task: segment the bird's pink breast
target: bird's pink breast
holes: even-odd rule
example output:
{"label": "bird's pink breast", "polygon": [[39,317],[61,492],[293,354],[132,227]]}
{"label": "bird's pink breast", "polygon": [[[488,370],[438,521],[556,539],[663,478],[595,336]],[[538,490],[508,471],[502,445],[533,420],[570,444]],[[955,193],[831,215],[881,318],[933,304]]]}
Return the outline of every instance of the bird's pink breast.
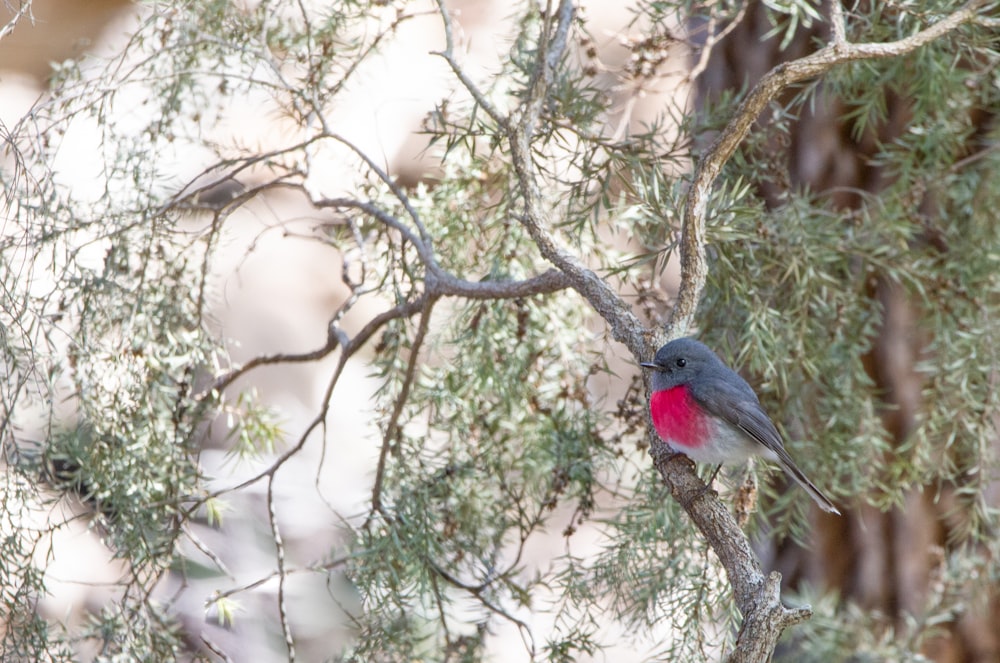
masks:
{"label": "bird's pink breast", "polygon": [[681,451],[685,449],[698,448],[707,442],[709,421],[702,413],[684,385],[669,389],[655,392],[650,397],[650,409],[652,421],[657,432],[664,441]]}

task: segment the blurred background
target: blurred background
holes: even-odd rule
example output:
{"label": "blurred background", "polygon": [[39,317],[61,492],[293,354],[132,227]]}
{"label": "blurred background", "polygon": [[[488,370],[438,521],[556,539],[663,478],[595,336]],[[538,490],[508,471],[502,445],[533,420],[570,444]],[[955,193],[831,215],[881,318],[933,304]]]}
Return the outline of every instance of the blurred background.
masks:
{"label": "blurred background", "polygon": [[[350,295],[340,276],[338,252],[305,239],[324,218],[300,194],[269,191],[242,207],[227,223],[231,229],[217,258],[218,288],[212,293],[211,316],[236,365],[263,354],[308,352],[324,345],[329,315]],[[423,130],[427,114],[455,88],[441,59],[430,54],[442,47],[444,34],[430,3],[423,16],[405,23],[381,53],[365,64],[364,84],[331,114],[335,128],[366,153],[377,156],[388,174],[407,186],[436,177],[440,163]],[[379,382],[365,364],[351,361],[332,398],[328,426],[337,456],[324,458],[322,445],[309,445],[284,467],[279,509],[289,564],[304,566],[322,561],[338,543],[336,514],[365,514],[381,438],[371,403]],[[156,11],[156,6],[119,1],[34,0],[28,13],[0,43],[0,120],[10,127],[44,96],[54,65],[71,58],[109,58],[127,45],[140,12]],[[683,104],[687,96],[687,48],[680,42],[658,56],[656,86],[622,83],[617,72],[629,65],[638,33],[628,28],[634,9],[622,3],[601,0],[580,4],[581,15],[597,36],[591,59],[602,66],[595,78],[617,98],[611,131],[618,136],[655,120],[666,105]],[[190,634],[205,633],[235,660],[286,660],[276,609],[277,582],[272,580],[241,594],[233,625],[220,625],[218,611],[205,605],[220,585],[212,572],[202,581],[189,568],[182,593],[178,578],[159,590],[166,596],[180,595],[176,606]],[[115,596],[123,570],[90,522],[78,519],[56,532],[46,573],[49,594],[40,608],[45,616],[78,627]],[[274,549],[267,518],[266,483],[259,482],[227,499],[224,528],[196,527],[207,549],[218,550],[236,585],[254,582],[274,571]],[[314,417],[336,362],[334,357],[319,362],[264,366],[232,385],[229,391],[251,390],[277,414],[286,439],[293,443]],[[324,586],[311,574],[288,578],[291,612],[301,660],[324,660],[350,640],[351,626],[344,613],[358,606],[349,586]],[[507,3],[490,0],[449,1],[463,47],[463,64],[473,76],[494,70],[509,45],[504,40],[514,18]],[[211,126],[209,140],[279,145],[289,130],[278,113],[269,114],[250,103],[225,108],[226,123]],[[251,459],[232,456],[232,441],[220,432],[200,457],[213,489],[235,485],[268,467],[283,449]],[[92,154],[99,149],[100,134],[72,133],[61,151],[57,173],[79,191],[100,191],[102,184],[94,177]],[[609,409],[622,397],[637,371],[621,348],[608,348],[610,372],[592,377],[589,387]],[[198,179],[214,159],[211,153],[181,151],[161,165],[166,188],[211,182],[211,175]],[[531,544],[529,565],[541,567],[568,550],[560,526]],[[508,624],[497,640],[494,660],[524,661],[525,651],[518,629]],[[323,164],[323,186],[335,191],[358,178],[350,162],[332,160]],[[341,323],[345,331],[354,335],[385,302],[360,302]],[[573,553],[586,558],[602,545],[589,524],[573,538]],[[677,271],[672,262],[664,273],[664,288],[673,289]],[[623,643],[617,660],[646,659]],[[234,192],[224,183],[213,190],[224,203]],[[188,221],[190,229],[204,228],[204,219],[194,215]],[[0,23],[16,14],[9,6],[0,8]],[[62,504],[72,512],[87,513],[86,504]],[[599,334],[603,324],[594,319],[591,334]],[[642,464],[645,453],[635,450],[634,459]],[[84,654],[96,654],[92,646],[83,645]],[[560,520],[573,520],[568,508]],[[551,624],[533,624],[544,632]]]}
{"label": "blurred background", "polygon": [[[961,548],[990,556],[987,544],[962,538],[972,527],[968,498],[989,511],[1000,502],[994,467],[962,467],[950,481],[902,470],[843,509],[843,519],[809,512],[807,532],[773,537],[767,526],[754,530],[754,543],[766,567],[780,571],[791,595],[820,597],[817,631],[851,624],[872,651],[908,633],[910,660],[1000,662],[1000,603],[989,572],[949,563],[949,552]],[[696,114],[751,84],[777,63],[810,53],[829,33],[822,19],[775,27],[772,3],[734,3],[728,27],[677,21],[676,31],[652,41],[633,20],[648,4],[594,0],[579,3],[580,19],[593,41],[574,45],[592,83],[610,99],[603,135],[615,140],[663,121],[666,108],[679,111],[659,131],[676,133],[684,113]],[[210,322],[236,365],[263,355],[309,352],[325,345],[331,313],[352,296],[341,272],[342,255],[329,245],[308,240],[328,219],[298,191],[274,188],[255,197],[231,215],[213,269],[209,299]],[[276,567],[266,481],[226,495],[223,527],[193,524],[187,547],[191,566],[171,575],[155,591],[171,602],[193,651],[210,641],[234,660],[288,660],[278,621]],[[760,132],[744,154],[761,175],[750,183],[765,211],[783,208],[789,189],[824,192],[832,226],[860,227],[867,204],[908,176],[885,165],[882,149],[913,134],[915,108],[906,88],[887,85],[877,121],[859,129],[844,119],[856,112],[832,91],[801,110],[788,131]],[[382,438],[373,403],[382,384],[369,364],[351,360],[330,401],[325,444],[307,444],[284,465],[275,506],[289,567],[321,566],[342,543],[337,533],[365,519]],[[366,61],[355,85],[330,114],[329,123],[402,185],[412,188],[440,177],[440,152],[429,145],[426,121],[457,86],[440,56],[444,34],[433,4],[412,3],[416,17],[401,24],[377,56]],[[924,323],[938,317],[896,281],[865,272],[856,289],[873,311],[863,356],[856,358],[876,397],[864,402],[877,434],[858,423],[857,439],[869,433],[886,461],[904,457],[929,408],[931,337]],[[0,121],[9,130],[45,96],[49,80],[62,61],[87,56],[99,63],[127,46],[141,17],[159,10],[157,3],[37,0],[0,43]],[[89,505],[64,499],[47,514],[52,521],[68,520],[39,554],[48,592],[37,609],[50,620],[79,627],[117,595],[123,567],[87,515]],[[324,585],[313,573],[289,574],[284,591],[301,661],[326,660],[351,641],[360,596],[334,573]],[[286,444],[294,444],[317,415],[337,359],[332,355],[322,360],[260,367],[228,387],[228,392],[252,391],[277,417]],[[500,0],[446,2],[454,17],[465,69],[476,79],[489,75],[508,52],[513,11]],[[252,97],[216,110],[221,122],[205,123],[205,143],[251,145],[262,152],[285,143],[295,130],[269,102]],[[967,87],[982,90],[980,104],[960,112],[970,129],[956,139],[954,164],[958,170],[994,151],[997,83],[986,72],[997,65],[994,52],[955,59],[974,70]],[[213,153],[180,147],[158,154],[164,192],[205,184],[204,202],[223,204],[267,176],[266,168],[248,169],[239,183],[213,181]],[[563,532],[576,522],[573,507],[562,504],[543,535],[534,537],[525,551],[525,566],[543,569],[566,552],[585,560],[609,548],[603,522],[605,504],[569,538]],[[590,375],[586,386],[592,401],[611,413],[636,400],[635,362],[622,347],[604,338],[604,324],[593,316],[580,331],[606,359],[608,370]],[[232,487],[270,467],[288,446],[249,456],[235,455],[224,425],[209,434],[200,458],[211,491]],[[102,194],[93,159],[103,139],[84,125],[65,135],[53,175],[85,196]],[[655,623],[638,648],[626,623],[609,621],[602,637],[607,649],[586,660],[637,661],[655,659],[659,643],[689,635]],[[350,190],[360,179],[354,162],[320,154],[310,166],[309,190],[330,196]],[[672,259],[649,270],[651,293],[636,306],[646,322],[663,321],[676,290],[679,270]],[[950,246],[931,221],[940,199],[913,184],[914,229],[899,234],[914,247]],[[489,661],[525,661],[523,634],[514,623],[501,621],[490,639]],[[728,309],[707,307],[704,316],[728,360],[755,359],[740,334],[721,332]],[[350,337],[391,303],[374,296],[351,308],[340,325]],[[623,488],[635,489],[649,461],[640,445],[622,445]],[[653,249],[602,217],[608,245],[631,254]],[[754,384],[799,406],[796,393],[757,361]],[[524,610],[527,627],[546,634],[556,615],[539,610]],[[982,591],[956,597],[941,589],[963,574]],[[241,587],[233,615],[219,614],[218,592]],[[828,476],[813,476],[818,485],[857,485],[833,466]],[[207,215],[193,211],[180,225],[194,233],[207,227]],[[988,339],[993,324],[988,316],[961,325]],[[991,431],[993,412],[985,401],[970,417]],[[995,380],[992,358],[960,356]],[[976,429],[975,443],[994,454],[997,439]],[[79,644],[81,660],[99,654],[99,643],[90,640]],[[812,647],[806,636],[787,645],[791,653]],[[0,8],[0,25],[17,12],[12,2]],[[717,35],[710,57],[700,58],[708,34]],[[990,304],[996,295],[986,280],[980,293]],[[850,650],[852,633],[841,633],[840,645]],[[222,585],[213,567],[223,568],[229,579]],[[763,239],[783,229],[760,227]],[[714,293],[726,293],[727,283],[713,283]],[[127,113],[117,119],[124,131],[131,121]],[[982,190],[996,189],[984,174]],[[774,309],[774,327],[786,320]],[[814,435],[792,428],[800,440]],[[706,576],[719,568],[705,561]]]}

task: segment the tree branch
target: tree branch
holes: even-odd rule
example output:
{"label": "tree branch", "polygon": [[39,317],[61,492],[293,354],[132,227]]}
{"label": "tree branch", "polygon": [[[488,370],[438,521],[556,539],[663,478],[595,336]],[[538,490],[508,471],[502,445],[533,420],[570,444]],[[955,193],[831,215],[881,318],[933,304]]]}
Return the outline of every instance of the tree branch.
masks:
{"label": "tree branch", "polygon": [[878,59],[904,55],[951,32],[966,23],[977,19],[977,10],[986,4],[986,0],[974,0],[935,24],[902,40],[881,44],[856,44],[845,41],[842,12],[833,11],[833,41],[822,49],[808,56],[777,66],[762,77],[739,106],[734,116],[699,162],[685,199],[681,243],[681,285],[670,321],[672,336],[684,335],[691,325],[707,274],[705,255],[705,222],[711,189],[723,166],[732,156],[764,108],[789,86],[824,73],[841,64],[864,59]]}
{"label": "tree branch", "polygon": [[[327,388],[320,411],[300,436],[296,444],[278,457],[270,467],[234,486],[217,490],[194,502],[192,510],[208,499],[214,498],[226,493],[242,489],[266,477],[272,476],[284,463],[301,450],[312,431],[324,422],[328,411],[330,398],[348,359],[362,347],[375,333],[392,320],[413,315],[424,308],[427,297],[423,295],[414,300],[403,303],[374,317],[349,341],[341,345],[342,352]],[[202,398],[214,390],[220,390],[250,369],[268,363],[278,363],[288,361],[310,361],[328,354],[341,344],[339,336],[330,339],[323,349],[302,355],[276,355],[269,357],[263,357],[223,376],[214,384],[221,385],[202,393]],[[307,355],[311,359],[298,359]]]}
{"label": "tree branch", "polygon": [[402,384],[384,433],[372,489],[371,510],[366,525],[376,513],[383,514],[382,493],[382,488],[389,451],[399,432],[400,428],[399,421],[415,377],[416,369],[419,362],[419,354],[430,324],[430,318],[436,298],[428,297],[423,306],[417,331],[412,342],[408,361]]}
{"label": "tree branch", "polygon": [[288,654],[288,661],[291,663],[295,661],[296,655],[295,643],[288,617],[286,599],[285,586],[287,575],[285,564],[285,552],[283,540],[280,531],[276,514],[274,488],[275,476],[272,472],[267,484],[266,502],[268,511],[268,519],[276,551],[278,586],[278,592],[277,599],[280,623]]}
{"label": "tree branch", "polygon": [[446,46],[444,52],[434,52],[434,54],[444,58],[452,71],[480,108],[482,108],[499,127],[505,128],[507,124],[507,118],[492,104],[458,64],[454,57],[454,43],[453,30],[451,18],[444,4],[444,0],[437,0],[445,34]]}
{"label": "tree branch", "polygon": [[729,510],[695,473],[693,462],[684,455],[673,451],[651,431],[648,436],[653,463],[676,500],[680,503],[720,560],[733,591],[735,602],[744,619],[734,650],[727,659],[731,663],[746,663],[770,660],[777,642],[785,628],[808,619],[813,614],[810,607],[787,608],[781,603],[780,588],[781,575],[775,572],[765,576],[749,541]]}
{"label": "tree branch", "polygon": [[328,137],[340,143],[349,149],[367,165],[369,169],[377,175],[382,182],[386,184],[409,215],[417,227],[420,237],[425,245],[426,250],[433,251],[431,238],[417,211],[413,206],[402,187],[384,170],[377,165],[366,153],[349,140],[337,134],[329,134]]}
{"label": "tree branch", "polygon": [[[563,272],[573,288],[578,291],[605,320],[609,326],[613,338],[625,344],[636,357],[648,357],[650,344],[643,326],[616,292],[601,278],[561,245],[548,228],[547,216],[542,210],[540,189],[531,153],[531,140],[545,96],[536,90],[522,107],[518,121],[506,123],[512,162],[524,202],[524,213],[520,220],[527,230],[543,256]],[[572,2],[562,0],[558,12],[559,22],[550,46],[546,50],[547,56],[538,58],[538,66],[545,70],[538,75],[539,85],[550,85],[553,77],[552,68],[559,60],[565,47],[565,33],[572,18]]]}
{"label": "tree branch", "polygon": [[[573,0],[560,0],[557,12],[557,21],[554,31],[552,31],[553,15],[546,13],[544,20],[532,78],[528,88],[528,93],[521,106],[521,118],[518,123],[529,142],[541,116],[541,112],[553,81],[555,69],[561,59],[567,44],[567,37],[574,13]],[[551,30],[552,36],[548,37]]]}
{"label": "tree branch", "polygon": [[[884,44],[854,44],[846,41],[842,11],[832,10],[832,42],[811,55],[777,66],[764,75],[739,106],[734,116],[698,164],[685,200],[681,243],[681,286],[670,323],[671,336],[682,336],[691,325],[704,286],[707,270],[705,255],[705,224],[708,200],[714,182],[764,108],[789,86],[828,71],[839,64],[865,59],[885,58],[904,55],[977,18],[976,11],[985,4],[985,0],[974,0],[935,24],[907,38]],[[720,559],[734,592],[734,599],[744,619],[735,648],[727,660],[734,662],[769,660],[783,629],[810,618],[811,608],[787,609],[780,602],[780,574],[774,573],[765,577],[747,539],[731,514],[697,477],[689,460],[673,452],[650,430],[650,454],[661,477]]]}
{"label": "tree branch", "polygon": [[321,360],[339,347],[356,349],[359,336],[364,343],[372,333],[390,320],[399,317],[408,317],[420,310],[426,297],[463,297],[467,299],[513,299],[557,292],[572,286],[565,273],[552,269],[524,280],[490,280],[470,281],[459,278],[441,268],[427,244],[400,221],[373,203],[344,198],[312,200],[316,208],[357,209],[396,230],[414,246],[426,269],[424,295],[411,302],[400,305],[375,317],[355,338],[350,340],[336,325],[336,317],[330,320],[327,342],[319,348],[303,353],[280,353],[255,357],[242,366],[218,377],[196,397],[200,400],[211,394],[220,392],[242,376],[260,366],[288,363],[306,363]]}
{"label": "tree branch", "polygon": [[687,81],[694,81],[703,73],[707,66],[714,47],[740,24],[745,16],[749,3],[743,3],[737,13],[722,30],[717,33],[715,31],[718,21],[718,15],[713,11],[706,27],[706,37],[705,42],[701,49],[697,63],[685,77]]}
{"label": "tree branch", "polygon": [[[12,33],[17,24],[23,16],[28,16],[32,24],[34,24],[34,19],[31,13],[32,0],[21,0],[18,10],[14,14],[0,30],[0,40]],[[7,5],[8,11],[12,11],[11,6]]]}

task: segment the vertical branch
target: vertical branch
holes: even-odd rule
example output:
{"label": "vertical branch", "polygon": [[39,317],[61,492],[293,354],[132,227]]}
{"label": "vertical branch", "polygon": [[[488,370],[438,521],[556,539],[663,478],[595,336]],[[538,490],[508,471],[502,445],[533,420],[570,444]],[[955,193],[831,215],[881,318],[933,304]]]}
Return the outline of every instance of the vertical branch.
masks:
{"label": "vertical branch", "polygon": [[600,277],[581,262],[579,258],[564,248],[549,230],[546,215],[541,208],[541,192],[531,154],[531,140],[552,81],[554,70],[565,50],[574,12],[571,0],[561,0],[556,12],[557,20],[552,39],[548,38],[549,28],[543,30],[536,68],[538,72],[517,117],[507,118],[495,107],[466,75],[454,58],[451,20],[442,0],[438,4],[446,34],[446,50],[441,54],[470,95],[507,136],[511,153],[511,161],[518,179],[519,191],[524,201],[524,212],[520,220],[528,231],[541,254],[563,273],[570,286],[579,292],[606,321],[614,338],[627,345],[634,356],[644,358],[650,355],[650,344],[644,327],[621,297]]}
{"label": "vertical branch", "polygon": [[369,519],[376,513],[383,513],[382,490],[389,451],[400,429],[399,420],[402,414],[402,410],[408,399],[410,390],[415,376],[418,356],[428,330],[432,310],[436,301],[436,297],[428,297],[422,310],[419,325],[411,348],[406,371],[400,391],[397,397],[384,434],[376,470],[376,474],[372,492],[372,504]]}
{"label": "vertical branch", "polygon": [[274,493],[274,472],[269,477],[267,491],[267,502],[269,522],[276,551],[278,586],[278,599],[279,619],[288,653],[288,659],[290,663],[294,663],[296,656],[294,639],[292,634],[287,612],[285,590],[286,573],[285,560],[285,550],[276,515]]}
{"label": "vertical branch", "polygon": [[628,306],[606,281],[584,265],[579,258],[563,247],[548,227],[547,216],[541,208],[541,191],[531,152],[531,141],[554,76],[554,70],[562,56],[567,44],[567,36],[573,16],[573,6],[571,0],[561,0],[557,13],[558,20],[551,39],[543,34],[548,43],[540,47],[536,67],[540,70],[528,98],[522,106],[519,118],[506,124],[512,164],[518,180],[519,190],[524,202],[524,213],[520,221],[525,226],[541,254],[565,274],[572,285],[607,322],[614,338],[628,347],[636,358],[647,357],[651,348],[644,327]]}
{"label": "vertical branch", "polygon": [[529,87],[528,94],[522,105],[522,117],[519,125],[529,143],[536,126],[553,80],[555,70],[566,48],[568,34],[574,13],[572,0],[560,0],[555,30],[551,38],[548,35],[552,21],[552,15],[546,11],[535,65],[533,71],[533,78]]}

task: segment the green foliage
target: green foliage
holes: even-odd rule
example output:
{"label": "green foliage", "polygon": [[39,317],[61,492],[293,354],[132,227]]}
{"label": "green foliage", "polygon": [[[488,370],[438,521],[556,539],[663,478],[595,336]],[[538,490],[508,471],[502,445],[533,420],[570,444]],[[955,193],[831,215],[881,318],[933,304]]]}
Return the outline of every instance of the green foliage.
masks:
{"label": "green foliage", "polygon": [[[479,618],[485,624],[491,608],[510,620],[504,605],[534,607],[531,597],[545,580],[526,569],[521,553],[530,538],[552,526],[552,512],[566,503],[580,523],[590,515],[601,486],[598,478],[618,451],[604,439],[583,385],[590,365],[564,362],[566,356],[582,352],[576,341],[550,331],[547,321],[555,318],[570,324],[580,313],[579,304],[564,297],[542,302],[533,300],[473,303],[453,314],[440,346],[427,350],[391,447],[382,492],[382,508],[363,528],[351,576],[365,595],[366,607],[361,648],[353,654],[361,660],[389,646],[403,628],[431,651],[442,651],[448,644],[424,620],[445,619],[472,586],[483,605]],[[407,360],[406,330],[395,327],[383,339],[380,368],[386,384],[380,395],[385,421],[390,421]]]}
{"label": "green foliage", "polygon": [[[845,213],[834,209],[830,200],[812,192],[789,191],[773,210],[720,200],[726,211],[709,230],[713,250],[708,289],[702,303],[705,331],[759,379],[769,409],[785,422],[794,454],[796,438],[820,430],[822,435],[797,454],[810,474],[810,466],[850,468],[829,484],[845,497],[860,494],[875,496],[884,507],[896,502],[904,486],[945,484],[971,471],[991,476],[996,470],[996,457],[982,442],[992,436],[996,401],[977,366],[991,366],[994,357],[993,312],[998,253],[996,224],[993,216],[992,151],[984,152],[981,163],[961,164],[975,129],[969,109],[995,103],[968,80],[985,74],[979,67],[953,70],[948,81],[938,80],[939,69],[929,70],[927,79],[910,77],[912,87],[927,82],[911,109],[915,117],[900,138],[879,147],[874,161],[885,169],[892,181],[878,197],[864,196],[858,209]],[[903,448],[890,449],[880,422],[879,397],[869,372],[859,359],[868,353],[883,316],[875,294],[898,287],[921,303],[920,325],[930,340],[920,371],[925,377],[923,398],[928,407],[919,427]],[[881,96],[889,79],[900,85],[899,60],[882,65],[866,65],[876,79],[855,81],[851,90]],[[971,500],[967,505],[972,536],[991,527],[993,517]],[[779,171],[759,172],[750,162],[734,161],[744,178],[762,183],[783,179]],[[771,132],[781,135],[790,114],[756,138],[763,145]],[[919,106],[937,97],[933,113]],[[928,196],[934,204],[932,213],[921,207]],[[946,50],[946,42],[928,49]]]}
{"label": "green foliage", "polygon": [[786,639],[794,650],[796,659],[811,663],[840,658],[848,651],[856,661],[907,661],[920,662],[930,660],[923,652],[933,648],[935,640],[948,639],[950,627],[967,615],[980,615],[985,613],[992,598],[991,589],[997,577],[996,565],[989,559],[996,554],[996,542],[991,540],[986,546],[958,546],[945,555],[933,550],[935,563],[930,570],[929,591],[918,611],[905,613],[899,620],[878,611],[866,610],[855,604],[840,604],[835,595],[820,596],[815,594],[797,597],[813,606],[816,615]]}
{"label": "green foliage", "polygon": [[[538,93],[540,38],[555,28],[537,3],[514,9],[508,52],[476,98],[459,89],[427,115],[428,150],[442,161],[434,177],[405,188],[328,120],[367,81],[361,72],[408,22],[428,18],[405,4],[340,2],[312,10],[294,1],[241,5],[223,1],[156,3],[115,61],[59,64],[48,99],[12,130],[3,178],[8,224],[0,241],[3,475],[0,556],[5,660],[66,660],[95,647],[101,660],[169,660],[207,656],[162,586],[213,574],[230,583],[221,555],[190,534],[201,514],[225,532],[227,496],[267,484],[268,548],[276,573],[205,599],[221,625],[235,628],[254,605],[240,595],[277,577],[279,632],[294,641],[283,583],[298,572],[321,584],[337,577],[356,594],[349,643],[328,655],[350,661],[488,660],[499,628],[519,633],[528,656],[560,662],[607,655],[609,645],[651,652],[650,659],[703,660],[732,647],[738,621],[719,562],[647,465],[641,388],[634,382],[615,409],[588,382],[612,371],[608,346],[583,298],[572,291],[509,295],[485,288],[530,278],[549,267],[524,219],[528,200],[537,200],[556,240],[653,316],[663,316],[657,271],[675,252],[689,165],[727,121],[743,92],[717,96],[696,113],[670,108],[641,131],[617,135],[618,90],[587,71],[587,59],[572,51],[555,65],[529,148],[540,191],[528,191],[512,160],[506,122]],[[915,485],[955,491],[952,530],[925,613],[904,623],[817,595],[817,618],[788,636],[789,655],[810,660],[915,660],[921,646],[1000,575],[989,547],[998,516],[982,496],[996,477],[995,323],[1000,304],[996,137],[976,115],[997,112],[994,36],[971,26],[904,58],[847,65],[777,106],[726,167],[708,207],[709,278],[698,321],[704,336],[747,371],[804,469],[842,504],[891,508]],[[326,447],[328,395],[298,442],[241,382],[211,308],[225,301],[221,249],[242,206],[275,190],[292,190],[319,203],[307,241],[337,249],[347,298],[329,320],[327,345],[317,354],[266,358],[261,364],[337,358],[329,378],[331,394],[346,362],[366,362],[381,385],[372,407],[379,426],[370,502],[338,517],[335,561],[295,567],[281,536],[279,468],[310,441]],[[112,601],[75,628],[41,616],[35,607],[46,592],[49,536],[70,524],[47,515],[67,495],[126,569]],[[864,166],[880,168],[884,189],[845,212],[828,193],[796,184],[786,164],[792,130],[809,106],[840,102],[847,131],[875,146]],[[883,396],[864,361],[885,321],[878,295],[897,288],[921,307],[923,410],[918,428],[895,447],[883,427]],[[646,84],[676,40],[676,14],[701,11],[690,2],[640,2],[630,83]],[[896,40],[936,19],[947,2],[852,8],[847,33],[855,40]],[[205,205],[167,166],[196,148],[214,163],[204,174],[258,182],[225,204]],[[808,541],[805,499],[768,483],[751,531]],[[241,105],[262,109],[288,128],[270,147],[204,138]],[[209,494],[201,453],[211,435],[244,461],[266,460],[266,470],[238,486]],[[822,18],[813,2],[765,2],[770,31],[785,43]],[[82,135],[93,136],[92,182],[72,185],[60,176],[60,151]],[[380,310],[351,338],[340,324],[360,300]],[[906,99],[905,130],[890,142],[876,133]],[[351,165],[353,181],[328,182],[318,155]],[[592,26],[575,19],[566,38],[586,52]],[[565,551],[541,563],[531,552],[554,537]],[[443,274],[464,283],[461,297],[432,290]],[[718,21],[741,20],[739,3],[717,3]],[[577,553],[583,527],[598,550]],[[187,542],[210,560],[195,561]]]}
{"label": "green foliage", "polygon": [[589,585],[580,596],[576,585],[567,586],[570,598],[592,613],[609,604],[631,632],[651,632],[665,625],[678,635],[668,643],[662,643],[660,656],[683,660],[711,658],[733,644],[736,622],[725,586],[725,573],[676,503],[653,476],[646,476],[638,490],[608,524],[610,544],[594,562],[586,578],[579,583]]}

